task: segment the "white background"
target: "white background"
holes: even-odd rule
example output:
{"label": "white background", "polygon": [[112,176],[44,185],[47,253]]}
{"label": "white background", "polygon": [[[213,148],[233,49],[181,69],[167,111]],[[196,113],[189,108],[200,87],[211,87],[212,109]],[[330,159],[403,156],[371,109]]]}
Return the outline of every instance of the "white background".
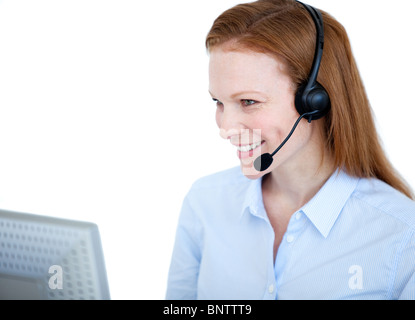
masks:
{"label": "white background", "polygon": [[[214,20],[222,11],[242,1],[221,0],[195,1],[56,0],[0,0],[0,208],[95,222],[100,227],[112,299],[164,299],[169,264],[176,224],[182,201],[192,182],[201,176],[238,165],[235,150],[220,137],[214,121],[215,106],[208,94],[207,56],[204,46],[205,37]],[[413,0],[311,0],[306,2],[329,12],[346,27],[376,117],[377,125],[387,153],[398,171],[415,187],[414,153],[413,148],[415,108],[414,18],[415,4]]]}

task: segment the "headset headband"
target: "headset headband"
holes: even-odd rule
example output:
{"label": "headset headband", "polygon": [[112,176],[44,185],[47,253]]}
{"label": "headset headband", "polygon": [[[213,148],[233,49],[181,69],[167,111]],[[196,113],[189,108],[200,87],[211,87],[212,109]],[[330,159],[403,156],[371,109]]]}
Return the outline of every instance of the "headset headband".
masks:
{"label": "headset headband", "polygon": [[316,28],[316,45],[314,58],[312,68],[309,75],[307,87],[306,87],[305,91],[307,91],[317,82],[317,78],[323,53],[324,41],[324,36],[323,19],[321,14],[319,10],[317,10],[313,7],[304,3],[297,1],[299,3],[304,6],[304,7],[310,14],[314,21]]}

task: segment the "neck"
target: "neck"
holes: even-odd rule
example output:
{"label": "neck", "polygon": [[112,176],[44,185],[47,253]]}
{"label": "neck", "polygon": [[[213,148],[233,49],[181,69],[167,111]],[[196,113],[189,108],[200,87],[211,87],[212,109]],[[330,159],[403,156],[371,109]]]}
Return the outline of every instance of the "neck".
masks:
{"label": "neck", "polygon": [[297,210],[307,203],[314,196],[330,177],[335,170],[332,159],[326,154],[322,161],[321,154],[310,157],[302,157],[308,161],[302,161],[298,164],[292,163],[286,164],[278,167],[263,179],[263,191],[270,197],[284,203],[293,210]]}

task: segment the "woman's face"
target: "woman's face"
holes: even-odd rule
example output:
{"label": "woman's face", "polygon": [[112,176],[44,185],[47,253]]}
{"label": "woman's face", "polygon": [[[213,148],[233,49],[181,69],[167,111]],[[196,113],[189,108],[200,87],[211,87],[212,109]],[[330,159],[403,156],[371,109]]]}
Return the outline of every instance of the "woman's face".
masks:
{"label": "woman's face", "polygon": [[273,56],[248,50],[229,50],[225,47],[218,46],[210,52],[209,71],[209,90],[213,99],[217,103],[216,118],[217,125],[220,129],[220,135],[236,147],[237,155],[240,159],[242,171],[247,177],[255,179],[278,168],[293,170],[297,169],[306,161],[307,153],[312,151],[307,145],[312,136],[313,123],[309,124],[306,120],[302,120],[292,137],[280,151],[275,155],[272,165],[264,172],[258,172],[253,166],[254,160],[263,153],[272,153],[287,136],[299,115],[294,106],[294,97],[295,91],[293,83],[283,71],[284,66]]}

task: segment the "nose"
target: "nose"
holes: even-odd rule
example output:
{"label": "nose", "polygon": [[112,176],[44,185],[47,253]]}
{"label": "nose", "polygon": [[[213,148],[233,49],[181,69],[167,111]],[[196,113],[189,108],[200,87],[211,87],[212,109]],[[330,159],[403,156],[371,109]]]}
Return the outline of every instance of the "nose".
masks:
{"label": "nose", "polygon": [[241,130],[244,128],[241,122],[237,111],[231,108],[227,108],[223,107],[223,108],[217,110],[216,117],[216,121],[218,126],[220,130],[220,136],[224,139],[230,139],[232,136],[240,134]]}

